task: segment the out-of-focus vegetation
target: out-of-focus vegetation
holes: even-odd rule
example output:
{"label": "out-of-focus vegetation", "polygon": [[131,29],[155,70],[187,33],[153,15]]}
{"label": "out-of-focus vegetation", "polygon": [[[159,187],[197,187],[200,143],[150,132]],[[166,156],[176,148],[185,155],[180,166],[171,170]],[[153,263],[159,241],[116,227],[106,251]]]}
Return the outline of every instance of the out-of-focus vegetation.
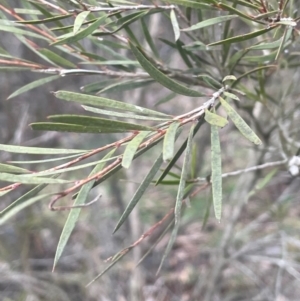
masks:
{"label": "out-of-focus vegetation", "polygon": [[0,300],[7,300],[228,300],[297,300],[299,295],[300,265],[299,208],[299,92],[299,1],[230,0],[226,1],[204,0],[143,1],[138,3],[128,1],[30,0],[12,1],[0,0],[0,69],[1,73],[0,132],[0,182]]}

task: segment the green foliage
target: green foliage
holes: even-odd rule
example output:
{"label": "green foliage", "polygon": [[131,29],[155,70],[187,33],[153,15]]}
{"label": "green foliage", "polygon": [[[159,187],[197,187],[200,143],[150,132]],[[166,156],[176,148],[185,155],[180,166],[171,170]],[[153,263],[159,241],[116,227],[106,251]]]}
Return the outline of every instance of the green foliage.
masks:
{"label": "green foliage", "polygon": [[[195,135],[206,121],[211,127],[211,176],[207,178],[206,185],[211,187],[216,218],[220,221],[222,213],[222,156],[221,129],[232,122],[243,136],[256,145],[263,143],[255,132],[256,128],[248,125],[244,119],[247,114],[253,116],[242,102],[246,100],[264,102],[263,96],[260,100],[258,95],[267,95],[263,90],[267,79],[271,77],[274,69],[291,68],[297,64],[298,52],[289,57],[285,51],[297,41],[299,33],[296,27],[299,19],[296,1],[282,1],[286,4],[279,9],[276,2],[263,5],[263,1],[217,1],[169,0],[147,5],[132,4],[128,2],[114,1],[95,6],[94,0],[85,5],[80,1],[59,1],[58,6],[48,6],[43,2],[28,1],[27,9],[21,12],[1,3],[1,31],[12,34],[43,60],[31,61],[11,55],[4,49],[0,50],[0,71],[30,71],[51,75],[32,82],[11,93],[10,99],[54,80],[81,75],[107,75],[107,81],[89,83],[82,88],[83,93],[67,91],[59,91],[52,93],[60,100],[79,103],[86,112],[108,116],[111,118],[93,117],[89,115],[56,115],[47,117],[51,121],[31,123],[33,130],[81,133],[126,133],[124,137],[114,142],[93,150],[54,149],[5,145],[0,145],[2,151],[16,153],[45,155],[68,155],[66,163],[38,172],[34,172],[8,164],[0,164],[0,180],[12,183],[0,189],[0,193],[5,194],[24,185],[39,184],[0,212],[0,225],[29,205],[44,199],[51,199],[50,210],[71,210],[61,235],[54,262],[55,267],[79,218],[80,208],[85,206],[91,190],[123,167],[130,168],[132,161],[139,156],[146,159],[144,153],[158,145],[159,154],[117,223],[114,232],[120,228],[152,182],[164,161],[168,163],[156,181],[156,185],[175,184],[178,190],[174,210],[174,227],[162,263],[169,253],[175,241],[179,228],[183,207],[192,188],[197,187],[197,170],[189,162],[196,162],[193,147]],[[148,86],[154,83],[174,92],[159,100],[154,97],[157,104],[167,103],[177,94],[190,97],[194,109],[177,116],[169,115],[159,110],[136,105],[124,98],[120,101],[100,96],[111,91],[124,91]],[[167,39],[157,40],[149,31],[146,20],[159,13],[174,31]],[[172,61],[162,59],[165,55],[158,46],[162,44],[178,54],[185,66],[182,70],[177,70]],[[89,175],[78,180],[58,179],[58,175],[68,179],[67,171],[83,169],[93,165],[94,169]],[[54,207],[55,203],[63,197],[75,196],[74,206]],[[141,241],[138,241],[112,258],[109,269]],[[106,57],[90,52],[85,46],[87,42],[105,51]],[[77,166],[75,164],[103,153],[112,150],[101,159]],[[180,173],[175,180],[169,182],[164,178],[174,176],[171,169],[180,166]],[[37,194],[49,184],[55,184],[53,193]],[[135,31],[133,26],[140,26],[149,50]],[[53,162],[59,158],[53,159],[25,161],[38,164]],[[185,140],[177,150],[176,141],[181,133]],[[134,119],[139,123],[120,121],[119,118]],[[204,224],[209,216],[210,202],[208,202]],[[226,101],[226,97],[232,100],[232,106]],[[229,121],[223,116],[225,112],[229,116]],[[238,93],[245,95],[240,101]],[[112,157],[116,149],[122,150]],[[179,159],[184,152],[183,163]],[[66,184],[68,188],[59,188]],[[199,103],[198,98],[205,99]],[[248,85],[247,80],[254,84]]]}

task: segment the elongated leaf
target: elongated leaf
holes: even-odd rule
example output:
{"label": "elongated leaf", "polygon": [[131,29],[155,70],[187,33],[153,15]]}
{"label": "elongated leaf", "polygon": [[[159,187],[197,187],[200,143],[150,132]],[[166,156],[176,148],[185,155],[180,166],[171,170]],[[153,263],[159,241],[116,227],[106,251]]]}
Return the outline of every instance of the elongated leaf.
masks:
{"label": "elongated leaf", "polygon": [[80,13],[76,16],[74,23],[73,32],[74,35],[78,32],[81,27],[83,23],[86,19],[90,12],[91,11],[84,11]]}
{"label": "elongated leaf", "polygon": [[99,274],[91,281],[84,287],[86,287],[90,286],[93,283],[100,278],[107,272],[118,262],[128,253],[126,252],[127,253],[123,252],[125,253],[119,254],[119,253],[113,257],[113,259],[109,265]]}
{"label": "elongated leaf", "polygon": [[19,95],[30,90],[35,88],[52,81],[57,79],[61,77],[59,75],[55,75],[53,76],[52,76],[40,79],[30,83],[22,87],[10,95],[7,99],[10,99]]}
{"label": "elongated leaf", "polygon": [[214,209],[216,218],[220,221],[221,220],[222,206],[222,170],[221,151],[219,137],[218,127],[214,125],[211,125],[211,166],[212,172],[211,177],[212,189]]}
{"label": "elongated leaf", "polygon": [[112,130],[117,130],[121,129],[126,130],[154,130],[152,127],[139,125],[137,124],[130,123],[108,119],[103,118],[86,116],[82,115],[52,115],[47,118],[53,121],[63,123],[67,123],[75,125],[89,126],[102,128],[109,128]]}
{"label": "elongated leaf", "polygon": [[[94,166],[101,163],[105,163],[106,162],[117,158],[117,155],[116,157],[112,157],[108,159],[104,159],[98,160],[95,161],[82,164],[69,167],[58,169],[60,170],[52,170],[54,169],[47,171],[42,171],[34,173],[35,178],[36,177],[40,177],[49,176],[61,173],[65,173],[68,172],[82,169],[88,167]],[[31,176],[31,174],[25,176],[29,177]]]}
{"label": "elongated leaf", "polygon": [[166,161],[170,159],[174,156],[174,147],[176,134],[179,126],[180,126],[180,122],[173,122],[169,127],[166,132],[163,145],[163,160]]}
{"label": "elongated leaf", "polygon": [[172,9],[170,13],[170,15],[171,23],[173,28],[175,39],[176,42],[180,37],[180,30],[176,15],[174,10]]}
{"label": "elongated leaf", "polygon": [[235,15],[225,15],[227,16],[222,16],[214,18],[209,19],[198,23],[188,28],[183,29],[180,31],[191,31],[200,29],[205,27],[210,26],[217,24],[234,19],[235,18],[239,16]]}
{"label": "elongated leaf", "polygon": [[170,229],[173,223],[174,223],[174,218],[167,226],[162,233],[156,240],[153,244],[152,242],[151,245],[147,250],[146,253],[142,256],[136,265],[136,267],[140,265],[150,253],[154,250],[156,246],[166,234]]}
{"label": "elongated leaf", "polygon": [[[76,224],[80,214],[82,208],[75,208],[70,211],[67,219],[61,234],[59,240],[56,250],[53,267],[53,271],[54,270],[62,254],[65,247]],[[73,206],[83,205],[86,201],[88,195],[94,184],[95,180],[93,180],[82,186],[74,202]],[[99,172],[104,168],[105,162],[101,162],[92,171],[89,176],[95,175]],[[108,159],[114,154],[115,150],[114,149],[106,155],[103,159]]]}
{"label": "elongated leaf", "polygon": [[157,106],[170,101],[171,100],[176,97],[177,94],[173,92],[170,93],[166,95],[166,96],[162,98],[156,103],[155,102],[155,106]]}
{"label": "elongated leaf", "polygon": [[270,27],[268,28],[267,28],[249,33],[233,37],[231,37],[227,39],[212,43],[211,43],[207,46],[212,46],[224,44],[229,44],[236,43],[248,40],[258,36],[260,36],[266,33],[274,28],[275,27]]}
{"label": "elongated leaf", "polygon": [[176,225],[175,225],[172,231],[171,236],[169,240],[168,244],[164,253],[160,264],[158,269],[156,273],[156,275],[158,275],[162,267],[165,260],[169,254],[173,246],[176,239],[179,228],[179,224],[178,224]]}
{"label": "elongated leaf", "polygon": [[123,91],[127,91],[129,90],[131,91],[137,88],[143,87],[150,84],[154,82],[152,79],[148,79],[146,80],[129,80],[123,81],[123,82],[119,80],[117,82],[110,85],[108,85],[99,91],[97,91],[97,95],[101,94],[102,93],[115,92],[119,91],[119,92]]}
{"label": "elongated leaf", "polygon": [[15,27],[13,23],[9,26],[1,25],[0,27],[0,31],[10,32],[11,33],[19,35],[25,35],[36,38],[41,39],[48,41],[49,41],[49,39],[40,34],[34,33],[30,31],[27,29],[25,30]]}
{"label": "elongated leaf", "polygon": [[82,30],[71,36],[64,38],[53,43],[50,45],[60,45],[74,43],[90,35],[102,24],[104,24],[107,18],[107,15],[104,15],[98,19],[93,23],[86,28]]}
{"label": "elongated leaf", "polygon": [[21,174],[26,174],[31,172],[27,170],[22,168],[6,164],[4,164],[0,163],[0,172],[8,173]]}
{"label": "elongated leaf", "polygon": [[182,169],[180,181],[178,188],[177,196],[176,201],[174,214],[175,216],[175,226],[180,224],[181,214],[181,209],[185,190],[186,182],[187,177],[190,165],[190,160],[192,149],[192,144],[194,132],[195,125],[191,125],[193,126],[190,129],[190,130],[187,142],[183,164]]}
{"label": "elongated leaf", "polygon": [[265,187],[275,175],[279,169],[275,168],[267,174],[264,178],[260,180],[254,188],[249,192],[248,196],[250,197],[256,194],[257,192]]}
{"label": "elongated leaf", "polygon": [[49,60],[57,64],[61,67],[65,67],[76,68],[76,65],[63,57],[62,56],[55,53],[48,49],[44,48],[43,49],[39,49],[39,51],[42,55],[46,56]]}
{"label": "elongated leaf", "polygon": [[149,133],[150,132],[140,132],[137,136],[128,143],[124,152],[122,160],[122,166],[125,168],[129,168],[136,152],[138,148],[142,142]]}
{"label": "elongated leaf", "polygon": [[265,69],[272,68],[276,69],[278,67],[275,65],[264,65],[266,66],[261,66],[253,69],[249,71],[248,71],[237,78],[237,79],[234,84],[236,85],[241,79],[251,74]]}
{"label": "elongated leaf", "polygon": [[235,81],[238,79],[234,76],[232,75],[228,75],[224,77],[222,81],[223,82],[230,80],[231,81]]}
{"label": "elongated leaf", "polygon": [[175,4],[196,9],[206,9],[213,10],[214,8],[215,7],[208,5],[211,4],[217,4],[217,1],[213,0],[202,0],[201,3],[199,1],[191,0],[169,0],[165,2],[167,2],[171,4]]}
{"label": "elongated leaf", "polygon": [[20,35],[16,35],[17,38],[27,47],[37,55],[44,60],[50,65],[55,65],[53,66],[58,67],[58,65],[52,61],[46,56],[40,52],[39,51],[38,47],[34,44],[28,39],[25,37]]}
{"label": "elongated leaf", "polygon": [[59,179],[48,178],[29,176],[31,177],[24,175],[15,175],[7,173],[2,173],[1,171],[0,176],[0,181],[2,181],[14,183],[33,184],[62,184],[71,183],[72,181],[65,180]]}
{"label": "elongated leaf", "polygon": [[239,101],[240,101],[239,97],[234,94],[230,93],[226,91],[223,93],[226,97]]}
{"label": "elongated leaf", "polygon": [[62,15],[48,18],[42,19],[31,20],[21,21],[16,21],[16,23],[25,24],[43,24],[51,22],[53,22],[64,19],[74,16],[71,14],[65,14],[67,15]]}
{"label": "elongated leaf", "polygon": [[140,49],[132,44],[133,43],[129,43],[132,51],[135,56],[140,63],[143,68],[149,73],[149,75],[159,83],[172,91],[176,92],[176,93],[188,96],[195,97],[203,96],[205,94],[203,94],[199,92],[188,88],[175,81],[164,74],[160,71],[148,60]]}
{"label": "elongated leaf", "polygon": [[37,202],[38,201],[48,199],[51,194],[47,194],[39,195],[31,198],[29,193],[35,195],[46,186],[40,185],[30,191],[28,194],[24,195],[0,212],[0,225],[4,224],[5,222],[27,207]]}
{"label": "elongated leaf", "polygon": [[[175,164],[180,157],[184,151],[187,145],[187,141],[188,139],[185,140],[185,141],[178,150],[177,152],[163,172],[156,182],[155,186],[156,185],[160,184],[163,179],[164,179],[171,169]],[[195,128],[194,129],[194,136],[200,128],[201,126],[204,122],[204,118],[202,117],[198,122]]]}
{"label": "elongated leaf", "polygon": [[[30,124],[33,130],[50,131],[64,132],[83,133],[99,133],[97,134],[106,133],[123,133],[133,131],[129,129],[125,129],[121,127],[116,127],[114,128],[101,126],[93,126],[81,125],[66,123],[61,123],[41,122],[39,123],[34,123]],[[146,129],[149,130],[149,128]]]}
{"label": "elongated leaf", "polygon": [[74,158],[80,156],[80,154],[74,154],[76,155],[71,155],[57,158],[53,158],[40,160],[34,160],[28,161],[30,160],[24,161],[9,161],[9,163],[14,164],[36,164],[52,162],[56,161],[65,160],[72,158]]}
{"label": "elongated leaf", "polygon": [[149,32],[147,25],[145,22],[144,18],[139,19],[141,20],[142,28],[144,36],[148,44],[156,58],[159,58],[159,54],[155,45],[153,41],[153,39],[150,33]]}
{"label": "elongated leaf", "polygon": [[123,113],[105,110],[87,106],[82,105],[83,109],[84,109],[87,111],[92,112],[98,114],[107,115],[115,117],[117,117],[141,120],[158,121],[165,121],[172,120],[171,117],[167,119],[166,118],[162,118],[149,116],[135,115],[128,113]]}
{"label": "elongated leaf", "polygon": [[124,111],[128,111],[144,115],[157,116],[165,116],[169,117],[169,115],[138,106],[123,102],[106,98],[88,95],[71,92],[65,91],[58,91],[53,93],[57,98],[62,99],[68,101],[72,101],[84,104],[111,108]]}
{"label": "elongated leaf", "polygon": [[214,89],[220,89],[222,86],[222,84],[218,81],[212,77],[206,74],[201,74],[196,76],[198,77],[196,78],[199,78],[205,82],[207,84]]}
{"label": "elongated leaf", "polygon": [[[254,18],[251,16],[242,12],[242,10],[235,8],[233,4],[233,6],[228,5],[224,3],[219,2],[218,4],[218,8],[223,10],[226,11],[231,12],[229,13],[237,15],[245,19],[252,21],[254,21]],[[257,23],[261,23],[265,24],[264,22],[257,19],[255,20]],[[235,3],[237,3],[236,1]]]}
{"label": "elongated leaf", "polygon": [[160,155],[155,161],[148,174],[147,175],[143,180],[132,198],[128,204],[125,210],[117,224],[113,232],[114,233],[118,230],[127,218],[143,195],[145,191],[151,183],[152,180],[156,174],[160,167],[163,161],[162,159],[162,155]]}
{"label": "elongated leaf", "polygon": [[222,98],[220,96],[220,101],[225,110],[230,118],[241,133],[243,135],[249,140],[255,144],[258,145],[262,144],[261,140],[259,138],[247,124],[237,112]]}
{"label": "elongated leaf", "polygon": [[0,150],[12,153],[34,154],[47,155],[66,154],[78,154],[83,153],[89,151],[87,150],[65,149],[46,148],[30,147],[19,146],[11,145],[0,144]]}
{"label": "elongated leaf", "polygon": [[214,113],[213,113],[206,109],[205,112],[205,119],[209,124],[214,125],[219,127],[223,127],[228,124],[228,123],[227,119]]}
{"label": "elongated leaf", "polygon": [[[128,36],[136,43],[138,42],[132,33],[128,26],[129,25],[137,20],[150,13],[151,13],[151,10],[144,10],[146,11],[141,11],[135,12],[129,15],[122,17],[120,17],[117,21],[107,25],[117,25],[118,27],[111,31],[98,31],[93,34],[95,36],[101,36],[112,35],[124,28],[127,32]],[[154,13],[154,10],[152,10],[152,13]],[[121,24],[120,26],[118,25]]]}

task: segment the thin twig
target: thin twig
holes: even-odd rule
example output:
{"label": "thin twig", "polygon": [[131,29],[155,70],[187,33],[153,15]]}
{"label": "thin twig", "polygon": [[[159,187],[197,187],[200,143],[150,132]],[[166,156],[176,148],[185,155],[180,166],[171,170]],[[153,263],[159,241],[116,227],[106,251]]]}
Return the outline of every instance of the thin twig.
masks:
{"label": "thin twig", "polygon": [[[280,166],[286,164],[288,160],[286,159],[283,160],[265,163],[260,165],[255,166],[244,169],[239,170],[226,173],[222,174],[222,178],[226,178],[228,177],[235,176],[246,173],[255,171],[260,170],[271,167]],[[187,181],[190,183],[196,182],[200,182],[207,181],[207,178],[195,178],[197,179]]]}

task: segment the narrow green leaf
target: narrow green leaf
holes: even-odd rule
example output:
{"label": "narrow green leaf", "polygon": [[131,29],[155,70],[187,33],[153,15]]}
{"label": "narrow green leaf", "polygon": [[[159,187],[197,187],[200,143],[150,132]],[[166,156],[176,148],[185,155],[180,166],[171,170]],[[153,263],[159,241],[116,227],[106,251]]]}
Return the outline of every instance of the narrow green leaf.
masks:
{"label": "narrow green leaf", "polygon": [[183,164],[182,169],[180,181],[178,188],[177,196],[176,201],[174,214],[175,216],[175,226],[180,224],[181,214],[181,210],[185,189],[187,176],[189,171],[190,164],[190,160],[192,148],[192,144],[194,133],[195,125],[192,125],[191,129],[190,130],[187,142]]}
{"label": "narrow green leaf", "polygon": [[104,15],[98,19],[93,23],[86,28],[80,31],[73,35],[59,40],[51,44],[52,45],[60,45],[74,43],[90,35],[102,24],[106,21],[107,17],[107,15]]}
{"label": "narrow green leaf", "polygon": [[113,259],[109,265],[99,274],[91,281],[84,287],[87,287],[89,286],[93,283],[100,278],[107,272],[119,261],[124,257],[127,253],[124,252],[123,254],[119,254],[119,253],[114,256]]}
{"label": "narrow green leaf", "polygon": [[16,35],[16,39],[17,37],[20,41],[22,43],[37,55],[44,60],[50,65],[53,65],[57,67],[59,66],[52,61],[49,58],[38,51],[39,50],[37,46],[36,48],[36,45],[32,44],[32,42],[28,39],[23,36],[19,35]]}
{"label": "narrow green leaf", "polygon": [[111,108],[124,111],[128,111],[144,115],[169,117],[169,115],[138,106],[123,102],[106,98],[88,95],[71,92],[65,91],[58,91],[53,93],[57,98],[62,99],[68,101],[72,101],[84,104]]}
{"label": "narrow green leaf", "polygon": [[31,172],[26,169],[25,169],[18,167],[6,164],[4,164],[0,163],[0,172],[8,173],[19,174],[26,174]]}
{"label": "narrow green leaf", "polygon": [[47,155],[67,154],[78,154],[87,152],[88,150],[65,149],[48,148],[30,147],[29,147],[10,145],[0,144],[0,150],[12,153],[34,154]]}
{"label": "narrow green leaf", "polygon": [[[212,6],[208,4],[218,4],[217,3],[217,1],[213,0],[202,0],[201,3],[199,1],[191,0],[164,0],[167,2],[171,4],[175,4],[196,9],[201,9],[199,10],[205,9],[212,10],[215,8]],[[207,4],[205,4],[206,2]]]}
{"label": "narrow green leaf", "polygon": [[66,156],[57,158],[53,158],[40,160],[34,160],[28,161],[30,160],[24,161],[9,161],[9,163],[14,164],[36,164],[52,162],[56,161],[65,160],[73,158],[80,156],[80,154],[76,154],[74,155]]}
{"label": "narrow green leaf", "polygon": [[193,55],[191,54],[189,50],[184,47],[185,45],[181,40],[177,40],[176,42],[176,46],[179,53],[181,57],[187,66],[187,67],[192,69],[193,67],[193,62],[192,64],[189,58],[190,55],[193,60]]}
{"label": "narrow green leaf", "polygon": [[33,15],[41,15],[42,13],[40,11],[32,9],[16,8],[14,8],[14,12],[18,14]]}
{"label": "narrow green leaf", "polygon": [[117,82],[110,85],[107,85],[99,91],[97,91],[97,95],[102,94],[100,93],[117,92],[121,92],[130,90],[131,91],[137,88],[143,87],[147,85],[152,84],[154,81],[152,79],[144,80],[138,80],[134,79],[136,80],[130,80],[122,81],[118,80]]}
{"label": "narrow green leaf", "polygon": [[249,71],[248,71],[237,78],[234,84],[236,85],[241,79],[251,74],[265,69],[272,68],[276,69],[279,67],[276,65],[264,65],[266,66],[261,66],[253,69]]}
{"label": "narrow green leaf", "polygon": [[37,202],[38,201],[47,199],[52,194],[46,194],[40,195],[33,197],[30,196],[30,194],[35,195],[47,185],[39,185],[33,189],[28,193],[24,195],[0,212],[0,226],[2,225],[8,220],[27,207]]}
{"label": "narrow green leaf", "polygon": [[277,55],[276,53],[275,61],[277,61],[281,53],[285,46],[286,39],[287,37],[288,31],[292,32],[292,28],[286,28],[282,37],[282,38],[279,48],[278,46]]}
{"label": "narrow green leaf", "polygon": [[230,118],[241,133],[243,135],[249,140],[255,144],[258,145],[262,144],[261,140],[259,138],[247,124],[237,112],[222,98],[220,96],[220,101],[225,110]]}
{"label": "narrow green leaf", "polygon": [[98,114],[107,115],[115,117],[127,118],[132,119],[142,120],[157,121],[165,121],[172,120],[171,115],[169,119],[156,117],[149,116],[135,115],[126,113],[122,113],[118,112],[105,110],[87,106],[82,105],[83,109],[84,109],[87,111],[92,112]]}
{"label": "narrow green leaf", "polygon": [[73,32],[74,35],[78,32],[81,27],[83,23],[86,19],[87,17],[90,13],[90,11],[84,11],[80,13],[76,16],[74,23]]}
{"label": "narrow green leaf", "polygon": [[237,36],[226,39],[212,43],[211,43],[207,46],[212,46],[224,44],[230,44],[245,41],[264,34],[273,29],[274,29],[274,27],[271,27],[256,31],[250,33]]}
{"label": "narrow green leaf", "polygon": [[[117,127],[114,128],[101,126],[86,126],[75,124],[65,123],[61,123],[42,122],[38,123],[34,123],[30,124],[33,130],[50,131],[66,132],[81,133],[99,133],[97,134],[104,133],[123,133],[131,131],[133,130],[127,129]],[[149,130],[149,127],[146,129]]]}
{"label": "narrow green leaf", "polygon": [[279,47],[282,41],[282,36],[281,38],[275,41],[267,43],[262,43],[258,45],[254,45],[248,48],[248,49],[255,50],[261,50],[274,49]]}
{"label": "narrow green leaf", "polygon": [[210,209],[212,204],[212,200],[211,199],[207,199],[207,202],[205,212],[203,219],[202,228],[202,230],[205,229],[210,213]]}
{"label": "narrow green leaf", "polygon": [[[70,211],[67,219],[64,226],[61,234],[59,240],[56,250],[53,267],[53,271],[54,270],[62,254],[65,247],[76,224],[80,214],[82,208],[75,208]],[[93,180],[82,186],[74,202],[73,206],[83,205],[86,201],[87,197],[94,184],[95,180]],[[94,175],[101,171],[105,167],[105,162],[101,162],[96,166],[90,174],[89,177]],[[115,153],[115,149],[111,150],[103,159],[108,159]]]}
{"label": "narrow green leaf", "polygon": [[[45,188],[49,184],[40,184],[29,191],[13,202],[8,206],[1,211],[0,212],[0,225],[1,225],[7,220],[26,207],[41,199],[43,199],[49,197],[50,195],[54,195],[54,193],[52,194],[44,195],[36,197],[38,198],[33,199],[37,194]],[[60,174],[53,176],[53,178],[57,178]]]}
{"label": "narrow green leaf", "polygon": [[207,84],[214,89],[220,89],[222,86],[222,84],[214,78],[206,74],[201,74],[196,76],[198,77],[196,78],[199,78],[205,82]]}
{"label": "narrow green leaf", "polygon": [[148,174],[147,175],[143,180],[132,198],[128,204],[124,212],[120,218],[113,232],[114,233],[118,230],[127,218],[134,208],[143,195],[145,191],[151,183],[152,180],[159,169],[163,161],[162,159],[162,155],[160,155],[155,161]]}
{"label": "narrow green leaf", "polygon": [[236,81],[237,79],[235,76],[231,75],[227,75],[227,77],[226,75],[222,81],[223,82],[230,80],[232,81]]}
{"label": "narrow green leaf", "polygon": [[250,197],[256,194],[257,192],[265,187],[275,175],[277,173],[278,169],[276,168],[272,170],[264,177],[264,178],[260,180],[256,186],[249,192],[248,196]]}
{"label": "narrow green leaf", "polygon": [[48,41],[49,41],[49,39],[40,34],[34,33],[28,30],[29,29],[24,30],[16,27],[14,26],[15,24],[13,23],[9,26],[1,25],[0,27],[0,31],[10,32],[11,33],[19,35],[25,35],[36,38],[41,39]]}
{"label": "narrow green leaf", "polygon": [[[184,151],[187,145],[187,141],[188,139],[185,140],[185,141],[178,150],[177,152],[163,172],[156,182],[156,186],[161,183],[162,180],[164,179],[171,169],[175,164],[180,157]],[[198,122],[194,130],[194,136],[200,128],[201,126],[204,122],[204,118],[202,117]]]}
{"label": "narrow green leaf", "polygon": [[113,130],[115,129],[117,130],[121,129],[126,130],[149,130],[153,132],[154,128],[147,126],[140,125],[131,123],[109,119],[102,118],[98,117],[93,117],[81,115],[69,115],[65,114],[67,115],[56,115],[48,116],[48,118],[52,121],[63,123],[67,123],[69,124],[86,126],[99,127],[99,129],[104,128],[109,128]]}
{"label": "narrow green leaf", "polygon": [[212,189],[214,209],[216,218],[220,221],[221,220],[222,208],[222,170],[221,151],[219,137],[219,130],[217,126],[213,125],[211,125],[211,166],[212,172],[211,177]]}
{"label": "narrow green leaf", "polygon": [[24,175],[15,175],[1,172],[0,175],[0,181],[15,183],[30,184],[62,184],[71,183],[72,181],[65,180],[59,179],[48,178],[29,176],[31,177]]}
{"label": "narrow green leaf", "polygon": [[[235,0],[235,5],[231,6],[224,3],[219,2],[218,4],[218,8],[224,10],[222,11],[227,11],[231,13],[239,16],[245,19],[252,21],[254,21],[254,19],[252,16],[247,14],[243,13],[241,9],[238,9],[234,7],[237,3],[237,0]],[[257,23],[261,23],[265,24],[265,22],[257,20],[255,20]]]}
{"label": "narrow green leaf", "polygon": [[239,101],[240,101],[239,97],[234,94],[230,93],[226,91],[223,93],[226,97]]}
{"label": "narrow green leaf", "polygon": [[[64,168],[57,170],[43,171],[37,172],[33,174],[36,177],[40,177],[49,176],[61,173],[65,173],[64,174],[68,172],[83,169],[89,167],[94,166],[101,163],[116,159],[118,157],[116,156],[117,157],[112,157],[108,159],[103,159],[90,162],[82,164]],[[25,176],[30,177],[33,175],[31,174]]]}
{"label": "narrow green leaf", "polygon": [[176,42],[180,37],[180,30],[176,15],[174,10],[172,9],[170,13],[170,18],[174,33],[175,39]]}
{"label": "narrow green leaf", "polygon": [[209,124],[214,125],[219,127],[223,127],[228,124],[228,123],[227,119],[223,117],[209,111],[210,110],[205,109],[205,119]]}
{"label": "narrow green leaf", "polygon": [[128,143],[125,149],[122,160],[122,166],[125,168],[129,168],[136,152],[138,149],[138,148],[142,142],[149,133],[150,132],[141,132]]}
{"label": "narrow green leaf", "polygon": [[156,275],[158,275],[162,267],[165,260],[169,254],[173,246],[176,239],[179,228],[179,224],[175,225],[172,231],[168,244],[164,253],[160,264],[158,269],[156,273]]}
{"label": "narrow green leaf", "polygon": [[42,19],[29,20],[23,21],[16,21],[16,23],[23,24],[43,24],[51,22],[53,22],[64,19],[74,16],[71,14],[67,14],[65,15],[61,15],[48,18]]}
{"label": "narrow green leaf", "polygon": [[46,56],[49,60],[57,64],[61,67],[65,67],[76,68],[76,65],[63,57],[63,56],[57,54],[46,48],[42,48],[44,49],[39,49],[39,51],[42,55]]}
{"label": "narrow green leaf", "polygon": [[174,223],[174,218],[167,226],[161,234],[156,240],[153,244],[152,242],[151,245],[147,250],[146,253],[142,256],[136,265],[136,267],[140,265],[150,253],[154,250],[156,246],[166,234],[170,229],[173,223]]}
{"label": "narrow green leaf", "polygon": [[175,139],[177,131],[180,125],[180,122],[173,122],[169,127],[166,132],[163,144],[163,160],[166,161],[173,158],[174,155]]}
{"label": "narrow green leaf", "polygon": [[205,20],[205,21],[200,22],[188,28],[183,29],[180,31],[191,31],[200,29],[205,27],[210,26],[221,23],[227,21],[231,20],[238,17],[237,15],[225,15],[227,16],[222,16]]}
{"label": "narrow green leaf", "polygon": [[59,75],[55,75],[53,76],[48,77],[40,79],[39,79],[24,86],[20,88],[9,96],[7,99],[10,99],[19,95],[30,90],[35,88],[52,81],[57,79],[61,77]]}
{"label": "narrow green leaf", "polygon": [[159,54],[155,45],[153,41],[152,37],[149,32],[147,24],[145,22],[144,18],[139,19],[141,20],[142,28],[144,36],[148,44],[156,58],[159,58]]}
{"label": "narrow green leaf", "polygon": [[158,101],[155,104],[155,106],[161,105],[162,104],[168,102],[174,98],[175,98],[175,97],[177,94],[173,92],[170,93],[166,95],[166,96],[162,98]]}
{"label": "narrow green leaf", "polygon": [[176,92],[176,93],[188,96],[195,97],[203,96],[205,95],[199,92],[188,88],[184,86],[170,78],[160,71],[148,60],[140,49],[129,42],[132,51],[135,56],[140,63],[141,65],[149,75],[159,83],[172,91]]}

